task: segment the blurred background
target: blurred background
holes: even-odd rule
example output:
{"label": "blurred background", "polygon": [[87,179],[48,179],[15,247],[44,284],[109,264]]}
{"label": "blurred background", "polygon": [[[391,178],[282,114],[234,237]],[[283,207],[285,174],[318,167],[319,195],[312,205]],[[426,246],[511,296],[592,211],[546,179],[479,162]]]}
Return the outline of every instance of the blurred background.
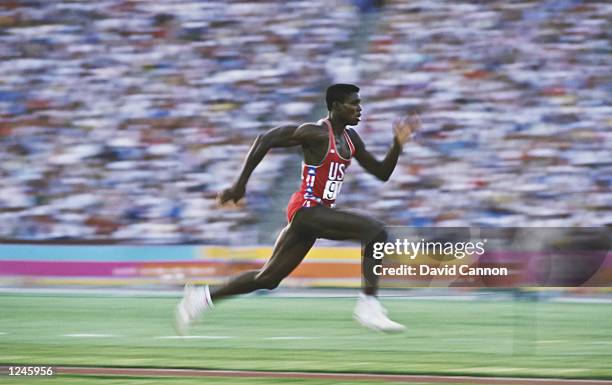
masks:
{"label": "blurred background", "polygon": [[354,164],[338,201],[340,207],[366,210],[389,225],[426,226],[597,226],[612,224],[612,116],[610,39],[612,6],[606,1],[489,1],[485,2],[405,1],[191,1],[149,2],[124,0],[68,1],[5,0],[0,3],[0,238],[7,240],[69,240],[115,242],[245,245],[270,244],[285,221],[284,211],[289,195],[299,187],[300,151],[296,148],[270,152],[251,178],[244,209],[216,209],[213,197],[236,178],[247,150],[257,134],[282,123],[312,121],[325,116],[324,91],[333,82],[354,82],[361,87],[365,118],[357,129],[370,150],[382,157],[392,139],[391,120],[409,112],[420,112],[424,123],[423,131],[406,149],[390,181],[383,185]]}
{"label": "blurred background", "polygon": [[[612,4],[603,0],[440,1],[296,0],[292,1],[132,0],[1,0],[0,9],[0,363],[314,371],[344,371],[612,378],[611,300],[612,259],[609,252],[612,217]],[[392,120],[415,111],[421,115],[424,128],[407,147],[390,181],[383,184],[353,164],[338,199],[338,207],[362,210],[392,226],[517,229],[531,237],[531,228],[606,228],[600,240],[592,234],[560,249],[579,259],[530,263],[508,252],[484,262],[523,264],[522,271],[553,276],[569,289],[512,290],[430,289],[430,282],[403,281],[382,293],[393,318],[409,327],[405,335],[385,336],[360,329],[350,317],[360,279],[360,248],[354,243],[321,242],[273,295],[231,300],[193,329],[195,339],[175,339],[172,313],[185,281],[216,283],[246,269],[258,268],[269,256],[276,235],[286,224],[285,208],[290,195],[299,187],[301,154],[298,148],[272,150],[251,177],[244,208],[216,208],[215,194],[232,183],[255,136],[281,123],[315,121],[325,116],[324,89],[339,81],[359,84],[365,113],[357,129],[369,149],[382,158],[392,141]],[[600,266],[606,275],[598,281],[587,281]],[[603,253],[579,254],[597,243]],[[521,285],[514,275],[500,286]]]}

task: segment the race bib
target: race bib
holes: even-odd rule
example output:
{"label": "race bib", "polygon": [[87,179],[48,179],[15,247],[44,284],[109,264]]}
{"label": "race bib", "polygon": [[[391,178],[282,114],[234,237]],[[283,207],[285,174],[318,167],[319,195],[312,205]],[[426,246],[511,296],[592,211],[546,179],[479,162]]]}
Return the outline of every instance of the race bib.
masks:
{"label": "race bib", "polygon": [[323,194],[323,199],[328,200],[335,200],[340,190],[342,183],[342,181],[334,181],[328,180],[326,183],[325,188]]}

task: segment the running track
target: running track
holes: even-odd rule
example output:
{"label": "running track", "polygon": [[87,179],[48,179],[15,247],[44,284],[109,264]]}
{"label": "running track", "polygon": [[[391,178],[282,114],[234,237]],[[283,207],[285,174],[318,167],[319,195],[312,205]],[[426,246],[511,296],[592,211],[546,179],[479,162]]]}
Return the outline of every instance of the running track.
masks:
{"label": "running track", "polygon": [[[321,379],[351,381],[362,380],[414,383],[453,383],[497,385],[612,385],[612,380],[594,380],[539,378],[480,377],[466,376],[420,375],[386,374],[346,373],[302,372],[221,370],[187,369],[99,367],[71,367],[61,366],[55,368],[57,374],[109,376],[162,377],[203,377],[260,378],[295,379]],[[0,367],[2,372],[6,372],[6,367]]]}

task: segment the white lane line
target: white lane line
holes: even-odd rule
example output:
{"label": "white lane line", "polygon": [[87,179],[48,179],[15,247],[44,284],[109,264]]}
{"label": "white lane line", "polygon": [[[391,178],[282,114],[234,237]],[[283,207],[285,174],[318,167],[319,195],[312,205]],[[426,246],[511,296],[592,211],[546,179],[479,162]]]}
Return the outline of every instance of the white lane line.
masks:
{"label": "white lane line", "polygon": [[578,303],[599,304],[608,304],[612,303],[612,299],[606,298],[589,298],[569,297],[562,297],[550,299],[551,302],[562,303]]}
{"label": "white lane line", "polygon": [[278,337],[268,337],[263,339],[270,340],[304,340],[313,339],[317,339],[320,337],[313,337],[295,336],[282,336]]}
{"label": "white lane line", "polygon": [[62,335],[63,337],[80,338],[103,338],[116,337],[116,335],[110,334],[105,334],[85,333],[79,333],[77,334],[66,334]]}
{"label": "white lane line", "polygon": [[[194,335],[182,336],[172,335],[170,336],[158,336],[153,338],[158,339],[166,339],[170,340],[175,339],[181,340],[182,339],[231,339],[236,338],[233,336],[211,335]],[[80,338],[104,338],[117,337],[116,335],[110,334],[81,333],[80,333],[76,334],[66,334],[62,335],[63,337]],[[300,340],[319,339],[319,337],[297,336],[280,336],[276,337],[267,337],[261,339],[268,340]],[[0,332],[0,334],[9,334]]]}
{"label": "white lane line", "polygon": [[5,332],[0,332],[0,335],[6,335],[9,333]]}
{"label": "white lane line", "polygon": [[546,344],[563,343],[570,341],[568,340],[561,339],[559,340],[544,340],[536,341],[537,343],[542,344]]}
{"label": "white lane line", "polygon": [[179,336],[173,335],[175,336],[159,336],[154,338],[157,339],[228,339],[235,338],[232,336],[223,336],[201,335]]}

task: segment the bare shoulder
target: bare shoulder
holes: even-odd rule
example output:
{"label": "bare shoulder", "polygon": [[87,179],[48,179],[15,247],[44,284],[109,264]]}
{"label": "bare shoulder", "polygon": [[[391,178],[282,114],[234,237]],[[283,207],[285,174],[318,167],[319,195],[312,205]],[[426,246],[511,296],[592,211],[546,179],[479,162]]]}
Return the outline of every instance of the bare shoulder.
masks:
{"label": "bare shoulder", "polygon": [[320,131],[325,127],[323,122],[307,122],[298,126],[298,130],[302,130],[306,132],[309,131],[316,131],[314,132]]}
{"label": "bare shoulder", "polygon": [[327,135],[327,132],[324,127],[323,123],[311,122],[307,122],[309,123],[304,123],[299,126],[296,131],[296,135],[306,138],[310,138],[315,139],[323,135]]}

